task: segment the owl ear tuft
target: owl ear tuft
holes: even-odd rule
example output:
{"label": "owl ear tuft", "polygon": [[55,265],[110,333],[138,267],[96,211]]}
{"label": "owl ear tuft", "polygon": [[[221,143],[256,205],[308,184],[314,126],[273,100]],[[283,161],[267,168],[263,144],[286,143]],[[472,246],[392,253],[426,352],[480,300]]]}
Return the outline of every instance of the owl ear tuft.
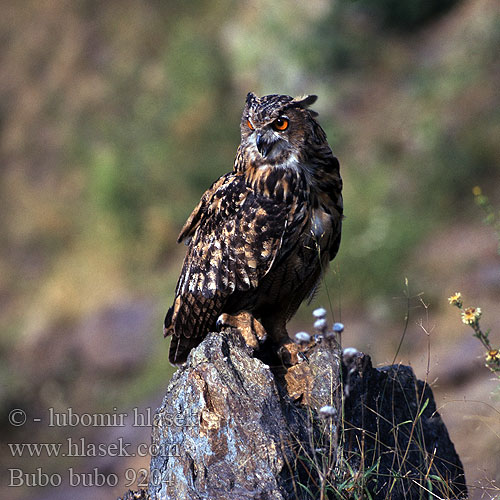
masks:
{"label": "owl ear tuft", "polygon": [[246,103],[248,107],[249,106],[254,102],[257,100],[257,96],[252,92],[248,92],[246,99]]}
{"label": "owl ear tuft", "polygon": [[315,103],[318,97],[315,95],[308,95],[304,96],[301,96],[294,98],[292,102],[296,105],[298,105],[305,108]]}

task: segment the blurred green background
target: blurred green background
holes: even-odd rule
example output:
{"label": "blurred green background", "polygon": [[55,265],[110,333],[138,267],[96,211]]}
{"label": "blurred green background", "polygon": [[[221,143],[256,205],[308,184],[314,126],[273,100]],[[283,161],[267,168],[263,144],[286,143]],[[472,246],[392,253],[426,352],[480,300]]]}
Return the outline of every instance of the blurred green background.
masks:
{"label": "blurred green background", "polygon": [[[185,248],[175,244],[178,231],[203,192],[218,176],[230,170],[239,139],[239,121],[246,93],[318,94],[317,112],[342,169],[346,217],[341,250],[312,305],[301,308],[289,331],[310,326],[310,310],[322,304],[346,324],[344,341],[372,355],[376,364],[392,363],[408,311],[411,325],[396,361],[413,364],[418,376],[434,383],[445,420],[464,462],[473,498],[489,493],[489,480],[500,480],[500,436],[499,402],[490,396],[494,388],[480,357],[482,352],[445,299],[457,290],[483,308],[485,321],[500,342],[500,271],[495,234],[483,224],[470,190],[477,184],[500,207],[500,6],[495,0],[312,0],[186,1],[6,0],[0,18],[0,228],[0,396],[2,412],[1,442],[58,439],[41,425],[13,429],[6,420],[11,408],[24,408],[31,416],[50,407],[88,412],[127,408],[149,400],[158,405],[173,369],[167,362],[168,342],[162,339],[162,321],[173,295]],[[35,488],[9,488],[9,495],[44,495]],[[2,443],[2,464],[9,466],[13,457]],[[58,471],[62,461],[47,459],[48,467]],[[409,278],[409,310],[404,283]],[[124,466],[110,461],[109,471]]]}

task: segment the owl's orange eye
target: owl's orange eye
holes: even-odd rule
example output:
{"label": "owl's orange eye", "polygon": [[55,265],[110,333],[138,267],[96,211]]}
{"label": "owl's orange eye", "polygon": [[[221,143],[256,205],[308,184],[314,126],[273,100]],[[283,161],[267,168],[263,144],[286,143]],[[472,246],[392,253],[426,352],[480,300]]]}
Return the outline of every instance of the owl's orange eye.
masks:
{"label": "owl's orange eye", "polygon": [[250,130],[254,130],[254,127],[250,121],[250,120],[247,119],[247,126],[248,126]]}
{"label": "owl's orange eye", "polygon": [[287,129],[289,124],[289,120],[287,118],[283,117],[279,117],[274,121],[272,125],[275,130],[279,131],[283,131]]}

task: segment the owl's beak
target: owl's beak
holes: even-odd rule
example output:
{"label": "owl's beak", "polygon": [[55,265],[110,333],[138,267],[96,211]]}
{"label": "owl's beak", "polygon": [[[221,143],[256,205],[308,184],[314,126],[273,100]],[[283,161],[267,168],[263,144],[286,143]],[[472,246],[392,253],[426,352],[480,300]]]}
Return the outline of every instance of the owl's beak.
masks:
{"label": "owl's beak", "polygon": [[256,145],[258,150],[261,154],[262,156],[266,157],[269,153],[272,148],[273,144],[269,142],[265,139],[261,133],[257,133],[256,138]]}

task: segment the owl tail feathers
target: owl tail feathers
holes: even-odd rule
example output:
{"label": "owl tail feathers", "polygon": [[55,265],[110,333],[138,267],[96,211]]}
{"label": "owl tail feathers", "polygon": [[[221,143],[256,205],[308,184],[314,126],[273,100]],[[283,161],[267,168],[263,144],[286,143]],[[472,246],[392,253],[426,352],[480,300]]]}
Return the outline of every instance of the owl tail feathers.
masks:
{"label": "owl tail feathers", "polygon": [[174,305],[168,309],[164,322],[164,337],[172,336],[169,351],[169,361],[175,365],[179,365],[185,362],[191,349],[199,343],[183,335],[175,335],[175,320],[177,319],[177,315],[174,310]]}
{"label": "owl tail feathers", "polygon": [[171,364],[178,365],[183,363],[186,361],[189,354],[192,349],[196,344],[193,345],[193,343],[189,338],[174,336],[172,336],[169,353],[169,360]]}
{"label": "owl tail feathers", "polygon": [[164,335],[165,338],[173,333],[173,324],[172,326],[173,312],[174,309],[173,306],[168,309],[164,322],[164,327],[163,331]]}
{"label": "owl tail feathers", "polygon": [[177,296],[172,307],[170,307],[166,315],[164,323],[164,337],[171,336],[171,340],[169,356],[170,362],[174,364],[181,364],[185,362],[191,349],[199,345],[209,330],[215,327],[216,320],[219,315],[223,305],[219,295],[209,299],[202,297],[195,296],[191,294],[186,294],[182,296]]}

